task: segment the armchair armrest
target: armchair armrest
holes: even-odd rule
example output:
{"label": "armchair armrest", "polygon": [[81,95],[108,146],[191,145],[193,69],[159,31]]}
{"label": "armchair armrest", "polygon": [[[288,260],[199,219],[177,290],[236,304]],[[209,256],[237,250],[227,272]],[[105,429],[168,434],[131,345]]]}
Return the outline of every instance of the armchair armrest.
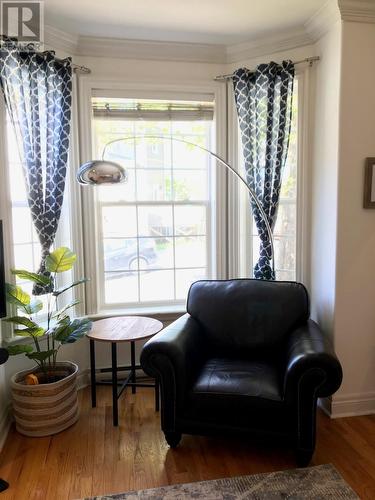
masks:
{"label": "armchair armrest", "polygon": [[339,389],[342,379],[342,369],[340,363],[335,355],[331,341],[314,321],[309,320],[306,324],[298,328],[291,333],[287,343],[286,366],[284,381],[284,395],[286,399],[290,401],[296,398],[302,377],[304,380],[303,386],[309,387],[315,397],[325,397],[331,395]]}
{"label": "armchair armrest", "polygon": [[[188,314],[185,314],[152,338],[144,345],[141,355],[141,363],[142,367],[147,374],[160,380],[163,393],[163,384],[170,387],[169,393],[169,397],[174,396],[177,402],[181,402],[191,380],[194,376],[204,354],[204,341],[200,327],[196,320]],[[175,387],[171,388],[172,382]]]}

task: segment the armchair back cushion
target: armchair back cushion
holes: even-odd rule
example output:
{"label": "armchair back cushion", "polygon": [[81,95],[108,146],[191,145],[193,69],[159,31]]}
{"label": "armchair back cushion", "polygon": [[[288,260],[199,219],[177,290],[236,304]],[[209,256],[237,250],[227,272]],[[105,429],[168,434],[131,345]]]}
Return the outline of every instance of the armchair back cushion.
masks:
{"label": "armchair back cushion", "polygon": [[199,281],[192,284],[189,292],[187,304],[187,311],[201,326],[209,344],[219,352],[228,354],[249,351],[268,351],[269,347],[273,351],[286,340],[286,336],[294,329],[308,320],[309,316],[309,301],[307,291],[303,285],[295,282],[267,281],[248,279],[220,280]]}

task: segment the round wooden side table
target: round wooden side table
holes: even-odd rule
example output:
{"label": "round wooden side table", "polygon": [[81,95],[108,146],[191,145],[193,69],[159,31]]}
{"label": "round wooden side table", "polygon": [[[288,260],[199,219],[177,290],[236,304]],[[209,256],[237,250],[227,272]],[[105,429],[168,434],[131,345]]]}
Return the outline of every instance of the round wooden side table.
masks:
{"label": "round wooden side table", "polygon": [[[91,394],[92,403],[92,407],[96,407],[96,385],[111,383],[112,387],[113,413],[113,425],[118,426],[118,399],[127,386],[132,386],[132,394],[136,393],[136,387],[155,387],[155,401],[156,411],[159,411],[159,390],[157,380],[154,384],[148,383],[137,382],[136,375],[136,371],[140,369],[141,365],[136,365],[135,358],[135,341],[145,339],[153,336],[163,328],[163,324],[158,320],[146,317],[136,316],[121,316],[95,321],[92,329],[87,336],[90,341]],[[111,343],[111,352],[112,362],[110,368],[102,368],[98,370],[100,373],[111,372],[112,376],[111,382],[96,382],[95,349],[95,341]],[[130,342],[131,352],[131,365],[117,367],[117,342]],[[123,380],[118,380],[118,371],[129,371],[128,376]]]}

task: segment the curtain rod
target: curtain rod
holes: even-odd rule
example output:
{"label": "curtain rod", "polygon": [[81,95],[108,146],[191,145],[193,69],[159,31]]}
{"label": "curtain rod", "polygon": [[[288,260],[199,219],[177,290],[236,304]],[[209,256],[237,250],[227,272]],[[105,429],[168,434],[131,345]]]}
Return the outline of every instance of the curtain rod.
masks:
{"label": "curtain rod", "polygon": [[[313,63],[320,60],[320,56],[314,56],[299,60],[294,62],[294,65],[305,63],[309,63],[310,68],[313,64]],[[215,81],[219,81],[226,80],[233,78],[234,74],[235,73],[233,73],[229,74],[219,75],[214,78]],[[250,71],[255,73],[255,70]]]}
{"label": "curtain rod", "polygon": [[[6,35],[0,35],[0,49],[1,51],[1,46],[5,45],[10,42],[10,43],[17,44],[18,42],[17,38],[5,36]],[[90,69],[82,65],[78,65],[72,62],[71,61],[71,66],[73,71],[88,74],[92,73]],[[26,51],[33,50],[36,52],[40,49],[40,43],[29,43],[18,48],[22,49]],[[42,55],[46,53],[52,53],[56,61],[61,62],[59,63],[64,63],[64,59],[58,58],[55,54],[55,50],[51,49],[43,52],[37,52]]]}

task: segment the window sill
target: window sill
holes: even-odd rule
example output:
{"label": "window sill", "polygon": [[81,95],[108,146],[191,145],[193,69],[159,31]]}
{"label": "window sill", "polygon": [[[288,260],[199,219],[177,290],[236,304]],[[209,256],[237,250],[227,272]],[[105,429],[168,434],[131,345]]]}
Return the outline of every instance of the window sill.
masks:
{"label": "window sill", "polygon": [[[33,344],[33,339],[29,337],[18,336],[14,336],[12,337],[8,337],[3,339],[2,345],[5,347],[13,345],[20,345],[18,344],[24,345]],[[44,337],[39,337],[38,340],[42,342],[46,339],[46,336],[42,336]]]}
{"label": "window sill", "polygon": [[88,315],[91,320],[95,321],[111,317],[120,316],[127,316],[131,315],[138,316],[149,316],[153,318],[157,319],[165,323],[170,323],[174,321],[181,316],[186,313],[186,307],[183,305],[178,305],[174,306],[158,307],[136,308],[110,309],[103,310],[96,314]]}

